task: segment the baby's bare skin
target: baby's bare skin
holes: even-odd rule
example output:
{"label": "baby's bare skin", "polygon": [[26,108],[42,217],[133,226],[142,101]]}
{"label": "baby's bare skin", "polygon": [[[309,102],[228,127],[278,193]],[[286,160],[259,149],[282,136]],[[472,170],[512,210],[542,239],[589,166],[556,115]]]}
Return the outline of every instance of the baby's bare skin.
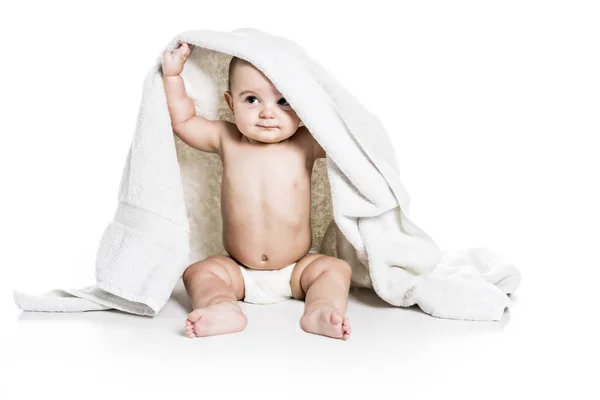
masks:
{"label": "baby's bare skin", "polygon": [[308,254],[312,240],[310,220],[311,204],[311,173],[316,158],[325,157],[325,153],[305,127],[299,127],[300,121],[297,115],[269,80],[251,64],[243,61],[236,66],[234,82],[224,96],[235,117],[235,124],[223,121],[210,121],[195,115],[194,105],[187,96],[180,73],[191,48],[183,42],[180,48],[171,53],[163,53],[163,81],[174,131],[183,141],[199,150],[216,153],[220,156],[223,167],[221,202],[223,225],[223,244],[230,257],[221,255],[211,256],[188,267],[184,273],[184,283],[192,302],[193,310],[186,321],[186,333],[189,337],[204,336],[237,332],[245,328],[247,321],[236,301],[244,299],[244,284],[238,262],[251,269],[276,270],[296,262],[290,282],[293,298],[305,299],[305,311],[300,321],[301,328],[308,332],[347,340],[351,331],[346,313],[351,271],[347,262],[321,254]]}
{"label": "baby's bare skin", "polygon": [[278,143],[268,144],[252,144],[242,135],[233,123],[222,140],[221,156],[223,167],[221,201],[223,224],[223,241],[226,251],[239,262],[252,269],[267,270],[280,269],[297,261],[307,254],[311,246],[310,208],[311,204],[310,192],[312,167],[314,162],[307,138],[302,136],[307,134],[305,129],[301,129],[288,139]]}

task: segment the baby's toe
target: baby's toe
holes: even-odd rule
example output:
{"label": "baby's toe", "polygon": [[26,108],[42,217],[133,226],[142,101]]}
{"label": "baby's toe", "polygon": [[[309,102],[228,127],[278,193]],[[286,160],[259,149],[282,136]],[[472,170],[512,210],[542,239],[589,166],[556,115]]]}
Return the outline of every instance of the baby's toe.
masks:
{"label": "baby's toe", "polygon": [[200,319],[202,314],[200,311],[201,310],[195,309],[197,310],[194,310],[188,314],[188,319],[191,323],[195,323],[196,322]]}
{"label": "baby's toe", "polygon": [[343,319],[342,319],[341,315],[337,312],[332,312],[331,315],[331,323],[335,324],[336,325],[341,323]]}
{"label": "baby's toe", "polygon": [[192,329],[186,329],[185,332],[188,337],[194,337],[196,336],[194,330]]}
{"label": "baby's toe", "polygon": [[345,316],[344,321],[342,324],[342,330],[347,333],[350,334],[352,331],[351,326],[350,328],[349,322],[347,316],[346,318]]}

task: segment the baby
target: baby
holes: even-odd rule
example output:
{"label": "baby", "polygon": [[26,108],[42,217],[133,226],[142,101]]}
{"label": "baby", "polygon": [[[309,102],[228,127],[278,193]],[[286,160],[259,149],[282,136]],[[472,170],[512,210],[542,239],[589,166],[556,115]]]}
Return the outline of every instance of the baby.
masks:
{"label": "baby", "polygon": [[187,95],[181,73],[193,46],[180,41],[180,46],[172,52],[164,51],[162,61],[163,83],[174,133],[185,143],[197,150],[219,154],[223,167],[221,194],[221,209],[223,224],[223,244],[228,255],[214,255],[190,265],[184,272],[183,280],[194,310],[187,317],[185,330],[188,338],[237,332],[246,328],[247,320],[238,304],[239,300],[263,304],[290,298],[305,299],[305,308],[299,324],[306,332],[344,339],[349,337],[351,330],[346,313],[352,268],[343,260],[321,254],[312,249],[311,216],[311,174],[315,159],[325,157],[325,152],[304,126],[300,127],[299,117],[266,76],[249,62],[233,56],[230,64],[228,89],[223,96],[235,118],[235,124],[224,121],[212,121],[197,115],[192,101]]}

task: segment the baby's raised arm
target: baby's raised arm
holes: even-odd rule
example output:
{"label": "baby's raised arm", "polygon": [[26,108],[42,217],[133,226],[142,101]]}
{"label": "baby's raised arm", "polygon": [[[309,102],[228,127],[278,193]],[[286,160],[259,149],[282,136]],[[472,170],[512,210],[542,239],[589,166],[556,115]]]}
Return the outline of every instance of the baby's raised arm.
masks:
{"label": "baby's raised arm", "polygon": [[179,138],[187,144],[199,150],[210,152],[218,152],[224,125],[221,121],[212,121],[197,115],[193,102],[187,95],[183,79],[180,74],[191,51],[190,45],[180,41],[181,46],[171,53],[166,50],[163,52],[162,69],[162,78],[173,131]]}

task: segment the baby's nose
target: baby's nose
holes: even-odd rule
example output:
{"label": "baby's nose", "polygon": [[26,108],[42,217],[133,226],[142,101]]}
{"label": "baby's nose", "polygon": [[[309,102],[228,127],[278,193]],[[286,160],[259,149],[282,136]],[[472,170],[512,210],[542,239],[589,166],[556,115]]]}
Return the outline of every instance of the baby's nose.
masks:
{"label": "baby's nose", "polygon": [[269,118],[273,117],[274,113],[274,112],[271,107],[264,107],[261,109],[260,116],[264,118]]}

